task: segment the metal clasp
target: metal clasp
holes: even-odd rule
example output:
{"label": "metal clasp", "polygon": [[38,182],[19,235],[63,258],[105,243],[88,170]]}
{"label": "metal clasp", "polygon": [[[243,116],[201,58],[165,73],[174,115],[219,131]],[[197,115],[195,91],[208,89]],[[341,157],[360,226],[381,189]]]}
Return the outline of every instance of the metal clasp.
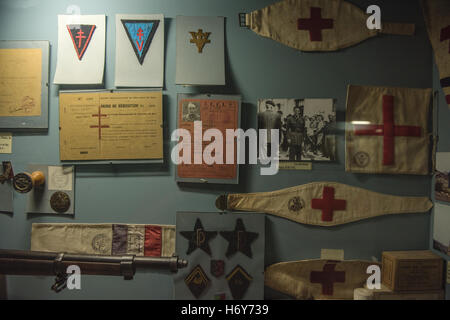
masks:
{"label": "metal clasp", "polygon": [[134,256],[123,256],[121,261],[120,264],[121,275],[124,277],[124,280],[132,280],[135,272],[133,267],[134,261]]}

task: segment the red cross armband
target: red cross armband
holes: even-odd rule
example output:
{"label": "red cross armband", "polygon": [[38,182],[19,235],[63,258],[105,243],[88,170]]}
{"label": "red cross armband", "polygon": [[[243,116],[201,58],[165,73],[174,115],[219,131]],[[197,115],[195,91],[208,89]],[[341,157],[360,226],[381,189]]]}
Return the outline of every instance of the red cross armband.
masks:
{"label": "red cross armband", "polygon": [[304,51],[333,51],[352,46],[369,38],[375,37],[380,33],[399,35],[413,35],[415,31],[415,24],[382,22],[380,29],[368,29],[367,24],[368,16],[365,11],[347,1],[339,0],[284,0],[247,14],[240,15],[240,25],[247,27],[257,34],[274,40],[296,49]]}
{"label": "red cross armband", "polygon": [[269,192],[231,194],[219,196],[216,201],[216,207],[221,210],[228,210],[245,211],[270,214],[288,219],[299,223],[322,226],[334,226],[388,214],[419,213],[427,213],[432,207],[432,203],[428,197],[408,197],[396,196],[379,193],[356,187],[334,182],[315,182],[307,184]]}

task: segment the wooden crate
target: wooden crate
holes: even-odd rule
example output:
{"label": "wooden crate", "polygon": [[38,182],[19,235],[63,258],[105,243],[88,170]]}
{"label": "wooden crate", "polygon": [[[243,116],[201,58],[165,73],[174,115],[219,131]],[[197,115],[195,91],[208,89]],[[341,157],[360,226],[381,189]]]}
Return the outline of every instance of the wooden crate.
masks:
{"label": "wooden crate", "polygon": [[439,290],[443,288],[443,259],[430,251],[426,250],[424,251],[387,251],[382,253],[382,284],[391,290],[396,291],[414,291]]}

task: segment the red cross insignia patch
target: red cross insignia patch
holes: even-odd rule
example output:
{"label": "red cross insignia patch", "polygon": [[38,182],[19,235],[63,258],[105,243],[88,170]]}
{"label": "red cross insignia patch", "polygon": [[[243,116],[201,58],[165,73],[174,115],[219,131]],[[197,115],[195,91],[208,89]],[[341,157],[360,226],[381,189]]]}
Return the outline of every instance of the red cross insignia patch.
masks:
{"label": "red cross insignia patch", "polygon": [[322,210],[322,221],[333,221],[333,214],[334,210],[346,210],[346,200],[335,199],[335,188],[331,187],[323,187],[323,199],[312,199],[311,203],[312,209],[318,209]]}
{"label": "red cross insignia patch", "polygon": [[335,262],[333,263],[329,263],[325,264],[322,271],[311,271],[310,276],[310,283],[317,283],[321,284],[322,288],[322,295],[332,296],[334,293],[334,283],[345,283],[345,271],[337,271],[335,270],[337,263]]}
{"label": "red cross insignia patch", "polygon": [[347,98],[346,128],[346,171],[368,173],[415,174],[427,175],[429,171],[429,158],[430,154],[429,147],[428,127],[429,109],[431,105],[431,89],[390,88],[381,87],[349,86]]}
{"label": "red cross insignia patch", "polygon": [[73,43],[78,59],[81,61],[91,40],[96,27],[95,25],[67,25],[67,28]]}

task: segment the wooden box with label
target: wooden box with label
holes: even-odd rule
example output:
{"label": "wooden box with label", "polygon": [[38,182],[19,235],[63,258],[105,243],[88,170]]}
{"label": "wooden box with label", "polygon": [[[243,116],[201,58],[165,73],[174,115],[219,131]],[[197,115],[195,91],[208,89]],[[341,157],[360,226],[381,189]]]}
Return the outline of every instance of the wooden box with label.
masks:
{"label": "wooden box with label", "polygon": [[394,291],[409,291],[438,290],[443,288],[443,259],[430,251],[425,250],[423,251],[387,251],[382,253],[382,284]]}

